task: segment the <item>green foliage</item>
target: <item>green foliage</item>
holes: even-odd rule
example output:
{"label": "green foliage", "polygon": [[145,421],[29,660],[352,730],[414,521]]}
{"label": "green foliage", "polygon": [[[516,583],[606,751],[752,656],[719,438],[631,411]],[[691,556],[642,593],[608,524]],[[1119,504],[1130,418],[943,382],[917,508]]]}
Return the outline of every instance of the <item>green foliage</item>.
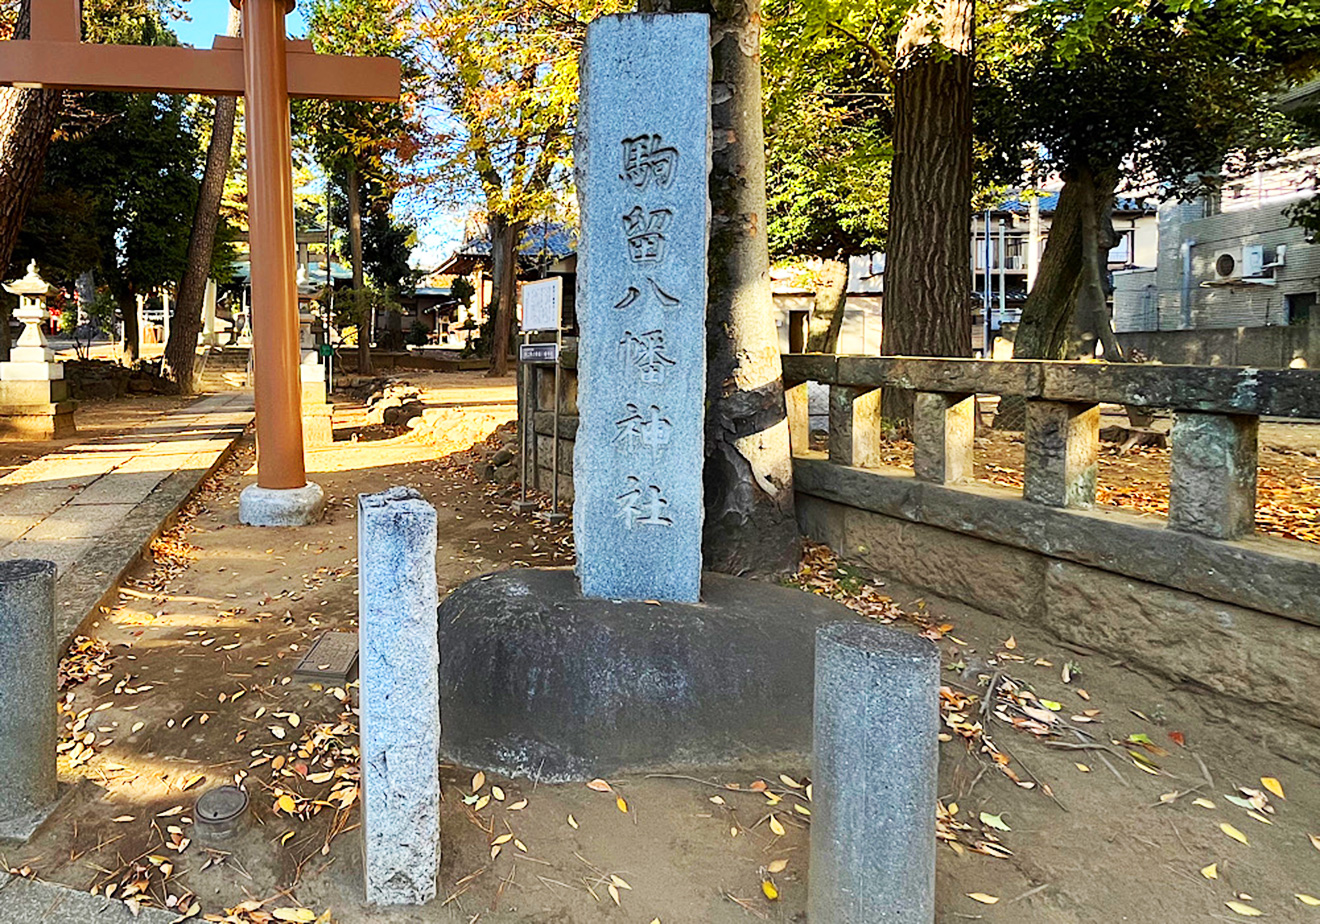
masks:
{"label": "green foliage", "polygon": [[428,342],[430,333],[427,327],[420,322],[414,321],[406,338],[406,342],[411,345],[418,346],[423,346]]}
{"label": "green foliage", "polygon": [[[334,322],[337,327],[354,326],[361,330],[367,325],[374,311],[384,311],[401,312],[403,307],[393,300],[388,292],[377,288],[369,287],[362,289],[348,289],[336,291],[334,295]],[[320,300],[323,306],[328,300],[328,291],[321,294]]]}
{"label": "green foliage", "polygon": [[392,194],[402,181],[401,172],[417,155],[424,133],[417,103],[420,76],[408,4],[399,4],[397,0],[312,0],[308,8],[309,35],[317,53],[396,57],[403,65],[403,92],[399,103],[383,103],[314,99],[294,101],[293,108],[295,132],[325,171],[342,177],[350,167]]}
{"label": "green foliage", "polygon": [[471,300],[475,294],[475,288],[471,281],[465,277],[457,277],[452,282],[450,288],[450,295],[456,299],[465,307],[471,307]]}
{"label": "green foliage", "polygon": [[[849,10],[817,1],[769,0],[764,6],[765,26],[762,39],[767,171],[768,227],[771,258],[838,255],[882,249],[887,231],[888,179],[892,154],[887,71],[871,42],[853,30]],[[894,16],[889,8],[870,24],[874,39],[890,41],[883,16]]]}
{"label": "green foliage", "polygon": [[616,0],[420,0],[417,23],[434,102],[453,130],[434,139],[437,169],[431,177],[432,195],[446,202],[467,205],[477,202],[512,225],[531,222],[560,211],[570,175],[571,136],[578,90],[577,57],[586,23],[598,16],[632,8],[632,4]]}
{"label": "green foliage", "polygon": [[1009,12],[1001,26],[984,33],[978,129],[994,152],[993,173],[1010,182],[1021,177],[1024,156],[1036,160],[1041,171],[1121,167],[1131,184],[1162,183],[1172,195],[1199,195],[1227,163],[1230,171],[1249,167],[1254,158],[1288,146],[1290,127],[1271,107],[1272,96],[1288,82],[1315,72],[1320,63],[1320,0],[1039,0]]}

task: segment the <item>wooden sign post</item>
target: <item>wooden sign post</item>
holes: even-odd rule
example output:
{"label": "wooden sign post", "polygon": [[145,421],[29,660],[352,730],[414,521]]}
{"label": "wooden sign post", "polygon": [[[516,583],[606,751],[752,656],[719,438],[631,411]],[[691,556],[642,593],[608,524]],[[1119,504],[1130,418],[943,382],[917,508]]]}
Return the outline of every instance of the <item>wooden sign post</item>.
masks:
{"label": "wooden sign post", "polygon": [[244,96],[247,132],[253,340],[258,458],[257,484],[244,491],[239,518],[252,525],[304,525],[320,515],[322,491],[306,480],[301,423],[290,97],[380,101],[398,100],[400,89],[400,62],[389,58],[362,58],[314,54],[310,41],[288,41],[284,21],[295,0],[230,0],[242,13],[242,38],[217,37],[211,50],[165,46],[120,46],[82,43],[78,0],[31,0],[29,41],[0,42],[0,85],[86,90]]}

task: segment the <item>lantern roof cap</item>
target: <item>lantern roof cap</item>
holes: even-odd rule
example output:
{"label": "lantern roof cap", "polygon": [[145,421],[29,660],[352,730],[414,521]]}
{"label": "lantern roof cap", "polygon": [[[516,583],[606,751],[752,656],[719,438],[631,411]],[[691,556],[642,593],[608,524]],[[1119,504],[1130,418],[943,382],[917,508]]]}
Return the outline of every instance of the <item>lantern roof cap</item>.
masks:
{"label": "lantern roof cap", "polygon": [[22,279],[12,282],[3,284],[4,290],[14,295],[36,297],[53,295],[58,291],[55,287],[48,284],[38,275],[36,261],[32,260],[28,267],[27,273]]}

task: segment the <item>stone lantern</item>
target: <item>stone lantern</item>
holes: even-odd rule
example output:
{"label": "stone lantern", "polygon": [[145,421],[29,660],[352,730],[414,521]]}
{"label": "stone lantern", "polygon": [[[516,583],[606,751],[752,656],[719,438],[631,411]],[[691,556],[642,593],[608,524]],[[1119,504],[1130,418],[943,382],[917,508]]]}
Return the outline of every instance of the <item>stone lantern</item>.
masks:
{"label": "stone lantern", "polygon": [[49,319],[48,300],[57,290],[40,278],[34,260],[22,279],[3,285],[4,290],[19,297],[19,305],[13,316],[25,326],[11,350],[10,361],[0,363],[0,437],[11,439],[40,439],[61,438],[76,433],[73,415],[76,405],[69,399],[63,364],[55,361],[41,325]]}

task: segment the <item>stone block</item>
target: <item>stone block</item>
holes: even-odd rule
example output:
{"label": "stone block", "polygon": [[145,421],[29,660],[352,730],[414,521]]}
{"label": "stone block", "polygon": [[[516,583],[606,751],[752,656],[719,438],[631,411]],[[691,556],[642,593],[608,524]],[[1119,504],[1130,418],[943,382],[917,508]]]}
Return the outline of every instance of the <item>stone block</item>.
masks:
{"label": "stone block", "polygon": [[919,391],[914,393],[914,405],[912,425],[914,446],[914,472],[919,479],[940,484],[952,484],[970,480],[973,476],[973,458],[975,407],[975,396],[969,394]]}
{"label": "stone block", "polygon": [[1254,533],[1259,421],[1256,417],[1180,411],[1176,414],[1171,436],[1171,449],[1169,527],[1221,539],[1237,539]]}
{"label": "stone block", "polygon": [[323,403],[319,405],[303,403],[302,408],[302,421],[304,442],[304,446],[326,446],[332,444],[334,440],[333,429],[333,421],[334,405]]}
{"label": "stone block", "polygon": [[1315,665],[1320,659],[1320,628],[1069,562],[1053,561],[1047,565],[1041,617],[1044,627],[1063,639],[1120,657],[1178,683],[1190,683],[1222,695],[1221,713],[1252,741],[1258,741],[1298,762],[1320,762],[1320,692],[1312,681]]}
{"label": "stone block", "polygon": [[0,821],[7,828],[44,811],[57,797],[56,751],[58,737],[55,706],[58,656],[54,624],[56,564],[50,561],[26,559],[0,561],[0,705]]}
{"label": "stone block", "polygon": [[881,390],[838,385],[832,385],[829,389],[829,460],[834,463],[860,467],[872,466],[878,463],[878,445],[882,435],[881,416]]}
{"label": "stone block", "polygon": [[569,569],[514,569],[476,578],[455,589],[441,605],[439,626],[442,656],[440,695],[444,710],[443,754],[447,761],[547,782],[590,779],[626,770],[747,765],[789,766],[806,761],[811,749],[814,631],[823,624],[863,620],[837,602],[798,589],[717,574],[706,574],[701,604],[606,600],[584,597]]}
{"label": "stone block", "polygon": [[1063,402],[1028,400],[1026,405],[1024,498],[1033,502],[1056,507],[1092,507],[1095,502],[1097,481],[1100,413],[1098,406]]}
{"label": "stone block", "polygon": [[857,509],[845,509],[843,553],[884,574],[993,613],[1014,618],[1032,619],[1042,583],[1045,560],[1041,555],[967,535]]}
{"label": "stone block", "polygon": [[240,493],[239,518],[244,525],[267,527],[292,527],[309,525],[319,520],[325,505],[323,488],[313,482],[309,482],[301,488],[275,489],[264,488],[256,484],[249,485]]}
{"label": "stone block", "polygon": [[437,514],[415,489],[397,488],[359,498],[359,618],[362,776],[366,896],[369,903],[421,905],[435,896],[440,855],[439,828],[439,659],[437,625],[438,590],[436,572]]}
{"label": "stone block", "polygon": [[807,919],[832,924],[934,923],[935,917],[935,818],[938,787],[939,655],[933,642],[889,627],[851,622],[822,627],[816,636],[813,752],[813,791]]}
{"label": "stone block", "polygon": [[576,310],[581,330],[577,356],[579,425],[574,451],[574,522],[579,580],[587,597],[696,602],[700,595],[702,558],[707,252],[710,218],[708,189],[711,149],[711,71],[709,17],[700,13],[604,16],[589,24],[582,54],[579,118],[575,138],[575,166],[581,214]]}

